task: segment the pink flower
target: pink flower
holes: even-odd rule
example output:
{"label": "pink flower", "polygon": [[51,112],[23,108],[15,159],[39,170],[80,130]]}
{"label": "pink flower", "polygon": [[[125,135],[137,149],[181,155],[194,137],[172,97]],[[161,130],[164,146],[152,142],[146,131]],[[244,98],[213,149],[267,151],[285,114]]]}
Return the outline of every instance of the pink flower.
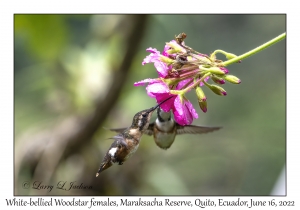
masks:
{"label": "pink flower", "polygon": [[168,87],[165,83],[161,82],[157,82],[149,84],[146,88],[148,95],[153,98],[156,98],[157,102],[158,103],[159,103],[172,96],[175,96],[161,105],[162,110],[166,112],[168,112],[172,109],[174,116],[175,121],[179,124],[182,125],[190,125],[193,121],[194,118],[197,119],[198,115],[193,107],[193,106],[189,100],[185,99],[185,97],[180,97],[180,95],[175,95],[170,93],[170,91]]}
{"label": "pink flower", "polygon": [[[156,99],[157,103],[159,103],[173,96],[173,97],[161,105],[161,108],[166,112],[173,111],[175,121],[181,125],[188,125],[192,123],[194,119],[198,118],[198,115],[193,107],[192,103],[181,94],[177,95],[172,94],[167,84],[159,79],[149,79],[151,78],[134,83],[134,86],[140,86],[149,83],[146,89],[149,96]],[[181,46],[174,40],[173,40],[166,44],[162,53],[162,55],[156,48],[149,48],[145,50],[151,53],[143,60],[142,65],[149,63],[153,63],[157,71],[160,78],[166,78],[175,80],[179,78],[177,77],[172,78],[167,77],[172,69],[172,65],[169,65],[175,58],[179,51],[181,53],[186,53],[186,49]],[[179,77],[183,80],[176,85],[175,90],[181,90],[185,88],[194,84],[194,76],[199,72],[195,69],[194,71],[181,69]],[[204,80],[205,82],[211,77],[207,76]],[[194,60],[198,60],[191,56],[189,59]],[[199,57],[205,57],[204,55],[200,54]],[[203,86],[203,81],[198,85]],[[172,61],[170,63],[168,59]]]}
{"label": "pink flower", "polygon": [[142,64],[143,65],[147,63],[154,63],[154,65],[159,75],[159,76],[164,78],[168,75],[168,71],[171,70],[171,67],[168,67],[167,64],[161,61],[160,58],[162,56],[159,51],[154,48],[149,48],[145,51],[151,52],[150,56],[149,54],[143,61]]}
{"label": "pink flower", "polygon": [[177,123],[181,125],[188,125],[192,124],[193,120],[198,118],[198,115],[191,102],[183,97],[182,102],[179,95],[175,98],[174,103],[174,107],[173,111],[174,117]]}

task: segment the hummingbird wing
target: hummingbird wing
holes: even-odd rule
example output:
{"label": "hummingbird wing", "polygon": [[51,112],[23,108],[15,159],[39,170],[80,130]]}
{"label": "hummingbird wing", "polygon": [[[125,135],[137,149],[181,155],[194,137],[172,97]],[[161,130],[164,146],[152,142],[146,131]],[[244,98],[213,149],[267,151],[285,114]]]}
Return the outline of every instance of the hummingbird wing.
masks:
{"label": "hummingbird wing", "polygon": [[[148,129],[143,133],[150,136],[154,134],[153,133],[154,123],[150,123]],[[121,133],[128,128],[109,128],[110,131],[115,131],[113,132]]]}
{"label": "hummingbird wing", "polygon": [[216,130],[218,130],[222,128],[220,127],[210,127],[200,126],[192,125],[182,126],[176,123],[177,130],[177,134],[200,134],[212,132]]}
{"label": "hummingbird wing", "polygon": [[115,136],[111,138],[109,138],[115,140],[112,144],[110,149],[116,147],[123,146],[127,148],[127,144],[123,136],[119,134]]}
{"label": "hummingbird wing", "polygon": [[128,128],[111,128],[113,129],[109,128],[110,131],[114,131],[115,132],[120,133],[127,129]]}

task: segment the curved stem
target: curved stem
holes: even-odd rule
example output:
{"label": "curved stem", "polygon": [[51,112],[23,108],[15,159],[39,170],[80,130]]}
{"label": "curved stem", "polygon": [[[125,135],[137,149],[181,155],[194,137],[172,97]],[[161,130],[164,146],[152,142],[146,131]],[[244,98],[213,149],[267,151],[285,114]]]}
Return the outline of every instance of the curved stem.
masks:
{"label": "curved stem", "polygon": [[211,57],[213,57],[218,53],[223,53],[221,54],[226,55],[226,52],[222,50],[215,50],[211,55]]}
{"label": "curved stem", "polygon": [[237,62],[253,55],[265,49],[278,42],[282,40],[286,37],[286,33],[284,33],[280,35],[273,39],[258,47],[248,52],[234,58],[229,60],[222,63],[225,66],[227,66]]}

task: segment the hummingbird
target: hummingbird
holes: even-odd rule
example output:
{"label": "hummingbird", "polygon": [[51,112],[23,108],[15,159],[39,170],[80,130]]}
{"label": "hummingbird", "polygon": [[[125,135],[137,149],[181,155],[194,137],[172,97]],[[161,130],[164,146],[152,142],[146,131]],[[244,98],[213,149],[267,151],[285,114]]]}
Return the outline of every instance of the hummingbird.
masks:
{"label": "hummingbird", "polygon": [[[163,111],[160,107],[157,110],[157,116],[156,120],[152,123],[150,123],[148,127],[144,132],[144,134],[151,136],[153,135],[156,145],[162,149],[166,150],[166,149],[170,148],[173,143],[175,139],[176,135],[185,134],[200,134],[212,132],[216,130],[218,130],[222,127],[211,127],[192,125],[186,125],[184,126],[180,125],[174,121],[171,115],[171,111],[167,112]],[[112,131],[121,132],[126,128],[118,128],[116,129],[109,129]]]}
{"label": "hummingbird", "polygon": [[115,163],[122,165],[131,155],[135,153],[138,148],[142,135],[146,132],[150,122],[151,117],[154,111],[163,103],[173,97],[170,97],[157,105],[148,109],[140,111],[134,115],[132,123],[130,127],[122,129],[119,134],[113,137],[114,141],[111,145],[104,158],[100,165],[98,172],[96,173],[96,177],[104,170],[110,167]]}

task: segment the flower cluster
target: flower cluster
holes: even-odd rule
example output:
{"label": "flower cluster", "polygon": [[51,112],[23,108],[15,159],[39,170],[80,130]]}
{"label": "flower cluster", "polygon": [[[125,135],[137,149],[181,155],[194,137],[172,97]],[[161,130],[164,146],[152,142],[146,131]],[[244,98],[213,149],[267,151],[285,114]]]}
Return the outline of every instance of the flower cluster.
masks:
{"label": "flower cluster", "polygon": [[[171,99],[161,105],[161,108],[166,112],[173,111],[175,121],[181,125],[188,125],[192,123],[194,119],[198,118],[198,115],[192,104],[185,96],[186,93],[193,89],[195,90],[200,108],[203,112],[207,112],[207,106],[206,97],[201,87],[205,85],[211,90],[218,95],[224,96],[227,95],[226,91],[220,86],[227,81],[238,85],[241,81],[236,77],[232,75],[228,75],[228,71],[223,64],[223,61],[216,59],[216,54],[221,53],[225,55],[228,60],[236,57],[235,55],[218,49],[209,56],[196,51],[184,44],[184,40],[186,37],[186,33],[181,33],[173,40],[167,43],[164,48],[162,54],[157,50],[153,48],[148,48],[147,51],[151,53],[143,60],[142,65],[149,63],[153,63],[160,78],[152,79],[147,79],[134,83],[135,86],[139,86],[148,83],[146,88],[148,96],[156,99],[158,104],[167,98],[173,96]],[[209,84],[207,80],[211,79],[216,84]]]}

